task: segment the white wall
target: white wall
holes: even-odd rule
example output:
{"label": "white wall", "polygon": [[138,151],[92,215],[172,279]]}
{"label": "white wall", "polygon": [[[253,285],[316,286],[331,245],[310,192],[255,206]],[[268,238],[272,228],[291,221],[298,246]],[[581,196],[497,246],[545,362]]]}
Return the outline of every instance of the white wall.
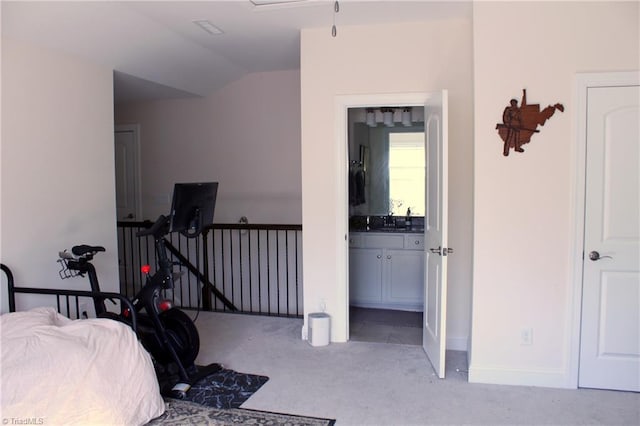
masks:
{"label": "white wall", "polygon": [[[576,172],[574,163],[576,136],[573,126],[576,118],[576,107],[572,95],[575,74],[579,72],[639,69],[638,3],[550,2],[479,2],[474,5],[475,167],[475,228],[473,290],[473,319],[470,381],[566,387],[575,387],[577,383],[571,376],[571,347],[574,298],[571,273],[571,241],[574,192],[571,184]],[[527,89],[528,103],[540,103],[542,108],[560,101],[566,108],[564,113],[557,112],[524,147],[525,153],[502,156],[502,141],[494,130],[511,98],[520,98],[523,87]],[[533,328],[533,344],[527,347],[520,344],[521,329]]]}
{"label": "white wall", "polygon": [[304,236],[303,243],[304,309],[307,313],[319,310],[324,300],[327,312],[332,316],[332,341],[346,340],[346,313],[343,305],[345,300],[346,262],[342,255],[345,245],[346,221],[341,218],[346,200],[339,199],[338,177],[345,172],[337,166],[346,148],[336,145],[336,96],[351,94],[430,92],[448,88],[450,111],[450,203],[449,208],[450,242],[456,254],[450,257],[448,333],[450,346],[465,347],[469,331],[471,283],[473,145],[472,140],[472,24],[470,19],[448,20],[397,25],[340,27],[335,39],[326,28],[302,30],[301,41],[302,139],[302,212]]}
{"label": "white wall", "polygon": [[300,73],[296,70],[249,74],[205,98],[193,98],[118,105],[115,112],[117,124],[140,124],[143,218],[154,219],[160,214],[167,214],[170,208],[169,202],[174,182],[215,181],[220,182],[214,222],[233,223],[245,215],[251,223],[301,223],[300,142]]}
{"label": "white wall", "polygon": [[[107,252],[96,257],[95,263],[104,291],[118,291],[114,172],[112,71],[85,62],[76,58],[2,38],[2,116],[1,199],[2,203],[1,244],[2,262],[13,270],[17,284],[55,288],[67,287],[89,289],[88,280],[79,278],[62,282],[58,275],[58,251],[82,243],[105,246]],[[5,289],[3,285],[2,310],[7,310]]]}

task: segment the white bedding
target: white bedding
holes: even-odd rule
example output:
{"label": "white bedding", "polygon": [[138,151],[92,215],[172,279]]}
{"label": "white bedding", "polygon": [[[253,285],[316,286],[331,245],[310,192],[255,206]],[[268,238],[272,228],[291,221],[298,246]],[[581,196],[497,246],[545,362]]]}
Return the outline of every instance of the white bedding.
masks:
{"label": "white bedding", "polygon": [[30,311],[5,314],[0,317],[1,353],[0,375],[1,379],[1,418],[6,419],[33,419],[39,424],[53,425],[62,424],[83,424],[136,425],[143,424],[163,413],[165,409],[150,356],[143,348],[130,328],[122,323],[107,319],[70,320],[59,314],[52,308],[37,308]]}

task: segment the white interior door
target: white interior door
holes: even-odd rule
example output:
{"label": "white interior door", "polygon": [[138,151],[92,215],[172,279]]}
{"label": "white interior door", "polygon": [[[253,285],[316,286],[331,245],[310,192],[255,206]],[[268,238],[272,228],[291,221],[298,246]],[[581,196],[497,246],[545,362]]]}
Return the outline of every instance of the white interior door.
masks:
{"label": "white interior door", "polygon": [[140,198],[139,194],[138,171],[138,134],[136,126],[117,126],[115,132],[115,169],[117,221],[139,220],[140,212]]}
{"label": "white interior door", "polygon": [[447,112],[448,106],[447,91],[443,91],[428,99],[425,105],[425,141],[426,147],[427,181],[425,186],[426,196],[425,238],[426,244],[426,261],[423,326],[423,347],[438,376],[443,379],[445,375],[447,280],[447,258],[452,250],[448,246],[448,120]]}
{"label": "white interior door", "polygon": [[579,387],[640,391],[640,252],[639,248],[640,222],[640,86],[589,87],[587,94],[587,121],[585,211],[582,311],[579,374]]}

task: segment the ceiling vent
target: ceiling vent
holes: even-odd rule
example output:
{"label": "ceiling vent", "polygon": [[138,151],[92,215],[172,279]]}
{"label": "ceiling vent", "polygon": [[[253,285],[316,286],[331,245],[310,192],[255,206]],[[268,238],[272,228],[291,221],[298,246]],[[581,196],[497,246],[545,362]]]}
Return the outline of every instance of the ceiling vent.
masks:
{"label": "ceiling vent", "polygon": [[224,31],[223,31],[219,28],[207,20],[194,20],[193,23],[208,33],[212,35],[219,35],[224,34]]}

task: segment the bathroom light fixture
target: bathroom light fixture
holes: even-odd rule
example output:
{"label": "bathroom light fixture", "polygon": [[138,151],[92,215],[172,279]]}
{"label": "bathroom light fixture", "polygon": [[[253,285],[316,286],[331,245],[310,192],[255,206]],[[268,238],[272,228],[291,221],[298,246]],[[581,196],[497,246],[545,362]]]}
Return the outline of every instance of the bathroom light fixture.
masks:
{"label": "bathroom light fixture", "polygon": [[212,35],[219,35],[224,34],[224,31],[223,31],[219,28],[207,20],[196,20],[192,22],[208,33]]}
{"label": "bathroom light fixture", "polygon": [[402,115],[401,113],[402,120],[402,124],[407,127],[411,126],[412,125],[411,114],[411,108],[409,107],[404,107],[402,110]]}
{"label": "bathroom light fixture", "polygon": [[366,113],[366,124],[370,127],[375,127],[377,126],[374,109],[370,108],[367,108]]}
{"label": "bathroom light fixture", "polygon": [[383,121],[384,125],[388,127],[392,127],[394,126],[393,115],[393,109],[389,108],[381,108],[381,111],[383,115]]}

